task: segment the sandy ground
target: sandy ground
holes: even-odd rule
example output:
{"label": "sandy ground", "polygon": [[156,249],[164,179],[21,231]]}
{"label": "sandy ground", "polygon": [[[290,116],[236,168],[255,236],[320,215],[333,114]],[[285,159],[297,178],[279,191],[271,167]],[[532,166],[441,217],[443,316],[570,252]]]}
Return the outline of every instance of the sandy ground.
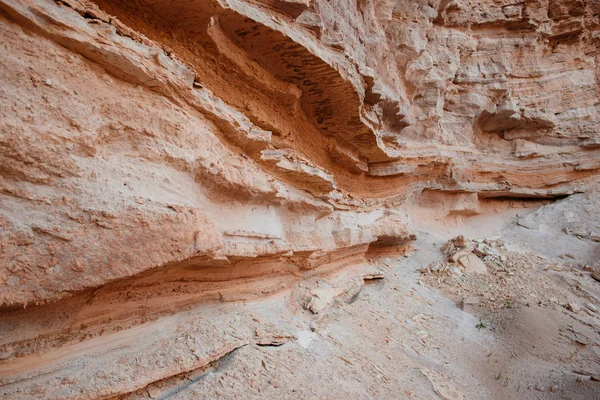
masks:
{"label": "sandy ground", "polygon": [[[434,234],[421,231],[415,245],[417,250],[406,256],[386,256],[372,260],[370,267],[382,272],[383,279],[366,280],[361,290],[332,290],[348,285],[349,277],[344,274],[324,280],[308,282],[291,295],[242,306],[258,320],[267,321],[293,339],[265,346],[250,344],[239,347],[208,367],[152,384],[122,398],[204,398],[393,399],[404,398],[427,399],[596,399],[600,395],[600,346],[600,284],[589,275],[600,245],[589,238],[575,238],[560,227],[576,220],[589,227],[591,235],[597,226],[593,218],[566,215],[564,208],[585,210],[585,205],[598,199],[577,195],[566,200],[535,210],[511,210],[492,218],[475,217],[453,226],[442,227]],[[470,238],[494,238],[498,256],[485,258],[486,274],[423,273],[423,269],[446,261],[441,248],[459,232]],[[305,303],[303,292],[320,293],[329,301],[315,315]],[[526,228],[518,223],[524,218],[548,225],[548,229]],[[481,303],[461,310],[462,299],[477,297]],[[322,292],[345,293],[330,299]]]}
{"label": "sandy ground", "polygon": [[82,399],[95,398],[152,399],[343,399],[595,399],[600,397],[600,284],[593,276],[600,259],[598,211],[600,198],[594,190],[539,208],[509,208],[484,216],[434,221],[420,218],[413,250],[405,254],[374,255],[367,263],[344,268],[303,280],[291,288],[257,301],[211,303],[127,329],[0,364],[0,399]]}

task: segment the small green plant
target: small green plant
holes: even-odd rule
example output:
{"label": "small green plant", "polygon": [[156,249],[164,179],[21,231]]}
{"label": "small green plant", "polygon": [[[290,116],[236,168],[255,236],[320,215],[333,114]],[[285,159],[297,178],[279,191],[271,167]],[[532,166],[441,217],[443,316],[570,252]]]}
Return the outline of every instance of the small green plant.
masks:
{"label": "small green plant", "polygon": [[508,297],[505,301],[503,308],[505,309],[509,309],[512,308],[512,300],[509,298]]}
{"label": "small green plant", "polygon": [[482,329],[488,328],[487,327],[484,322],[480,319],[479,318],[479,323],[475,326],[478,330],[479,332]]}
{"label": "small green plant", "polygon": [[496,380],[500,380],[502,377],[501,373],[500,372],[496,378]]}

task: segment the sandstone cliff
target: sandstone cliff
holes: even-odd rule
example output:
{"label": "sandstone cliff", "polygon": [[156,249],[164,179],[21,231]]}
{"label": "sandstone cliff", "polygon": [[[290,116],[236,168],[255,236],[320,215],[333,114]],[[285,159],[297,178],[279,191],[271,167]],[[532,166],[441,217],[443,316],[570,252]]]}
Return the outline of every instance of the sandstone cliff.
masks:
{"label": "sandstone cliff", "polygon": [[[3,324],[0,341],[0,359],[7,362],[5,384],[19,390],[23,375],[48,380],[27,357],[52,351],[61,359],[60,349],[106,338],[125,329],[152,337],[143,323],[179,317],[171,329],[191,323],[180,314],[200,304],[261,299],[286,291],[305,280],[339,271],[356,271],[359,282],[372,272],[355,267],[366,264],[370,254],[406,250],[414,236],[409,226],[413,219],[461,218],[520,203],[551,200],[583,191],[600,170],[600,2],[579,0],[395,0],[213,0],[175,1],[0,0],[1,69],[0,170],[0,302]],[[216,357],[214,350],[204,355],[141,374],[121,368],[119,378],[81,377],[71,383],[73,392],[37,392],[27,383],[28,393],[60,398],[81,396],[104,397],[127,393]],[[151,354],[152,340],[126,357]],[[223,354],[242,344],[232,341],[216,352]]]}

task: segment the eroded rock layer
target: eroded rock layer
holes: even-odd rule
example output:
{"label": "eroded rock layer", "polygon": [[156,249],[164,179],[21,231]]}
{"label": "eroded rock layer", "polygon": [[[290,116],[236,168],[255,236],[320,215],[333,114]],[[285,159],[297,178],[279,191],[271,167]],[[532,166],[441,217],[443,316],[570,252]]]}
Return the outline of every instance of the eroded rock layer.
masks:
{"label": "eroded rock layer", "polygon": [[[450,0],[409,1],[233,0],[160,1],[0,0],[1,73],[0,182],[0,359],[7,364],[0,369],[3,384],[18,388],[40,368],[29,357],[40,353],[59,359],[90,340],[100,346],[112,333],[127,329],[152,330],[142,324],[170,316],[191,330],[182,313],[199,304],[259,299],[285,292],[302,280],[322,275],[333,275],[366,263],[370,253],[402,250],[413,237],[407,224],[417,215],[437,218],[470,216],[512,203],[553,199],[583,190],[600,169],[600,2],[573,0]],[[103,380],[91,393],[98,398],[128,393],[155,381],[208,364],[214,357],[205,355],[173,370],[151,372],[132,384],[107,388]],[[249,337],[218,349],[221,355],[255,339]],[[60,398],[81,396],[77,390],[55,394]]]}

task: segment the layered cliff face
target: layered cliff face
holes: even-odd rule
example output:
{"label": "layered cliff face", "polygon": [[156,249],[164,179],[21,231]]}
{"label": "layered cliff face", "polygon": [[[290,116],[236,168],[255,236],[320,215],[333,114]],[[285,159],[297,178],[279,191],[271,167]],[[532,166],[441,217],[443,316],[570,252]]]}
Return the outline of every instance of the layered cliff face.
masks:
{"label": "layered cliff face", "polygon": [[[216,0],[174,1],[0,0],[1,67],[0,192],[0,303],[3,321],[0,355],[10,376],[35,376],[32,354],[60,353],[62,347],[98,341],[124,329],[145,329],[145,322],[177,317],[184,327],[182,313],[200,304],[259,299],[285,292],[306,279],[356,270],[359,282],[374,275],[363,267],[373,253],[405,251],[413,238],[410,220],[460,218],[525,202],[554,199],[584,190],[600,169],[600,3],[580,0],[456,0],[426,1]],[[79,382],[72,396],[61,392],[55,397],[80,397],[79,389],[94,387],[94,396],[109,396],[132,391],[177,372],[157,370],[136,381],[123,369],[118,385]],[[216,353],[230,351],[237,345],[229,343]],[[19,379],[3,382],[19,389]],[[130,354],[149,354],[146,347]]]}

